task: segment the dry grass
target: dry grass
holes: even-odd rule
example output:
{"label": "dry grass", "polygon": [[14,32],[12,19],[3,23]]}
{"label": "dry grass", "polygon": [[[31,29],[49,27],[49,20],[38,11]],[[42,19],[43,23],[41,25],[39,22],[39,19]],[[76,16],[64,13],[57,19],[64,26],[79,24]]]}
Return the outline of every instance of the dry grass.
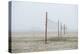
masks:
{"label": "dry grass", "polygon": [[46,51],[55,50],[59,50],[72,49],[77,49],[78,47],[78,40],[77,33],[69,33],[58,38],[57,33],[48,33],[48,39],[47,44],[45,44],[44,39],[44,33],[34,33],[36,34],[32,33],[14,33],[16,34],[12,34],[12,52],[14,53],[25,52],[29,52],[42,51]]}

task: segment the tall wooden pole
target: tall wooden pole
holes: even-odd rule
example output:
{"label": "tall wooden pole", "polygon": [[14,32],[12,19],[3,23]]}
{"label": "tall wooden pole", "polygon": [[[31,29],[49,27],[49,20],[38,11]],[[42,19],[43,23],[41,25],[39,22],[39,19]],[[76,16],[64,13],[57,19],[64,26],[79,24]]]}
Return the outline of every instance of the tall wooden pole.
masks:
{"label": "tall wooden pole", "polygon": [[62,36],[62,22],[61,25],[60,29],[61,31],[60,32],[60,36]]}
{"label": "tall wooden pole", "polygon": [[59,37],[59,19],[58,21],[58,39]]}
{"label": "tall wooden pole", "polygon": [[45,27],[45,43],[47,43],[47,13],[46,11],[46,16]]}
{"label": "tall wooden pole", "polygon": [[65,34],[65,23],[64,25],[64,36]]}

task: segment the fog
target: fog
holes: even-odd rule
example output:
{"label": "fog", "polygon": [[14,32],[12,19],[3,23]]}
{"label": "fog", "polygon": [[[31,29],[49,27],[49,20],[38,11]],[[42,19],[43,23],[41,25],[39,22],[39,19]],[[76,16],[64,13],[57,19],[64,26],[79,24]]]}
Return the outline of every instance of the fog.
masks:
{"label": "fog", "polygon": [[[69,29],[69,31],[77,31],[78,29],[78,6],[77,5],[67,4],[56,4],[52,3],[54,4],[50,3],[43,3],[29,2],[15,1],[12,2],[12,8],[11,6],[12,10],[12,25],[11,23],[12,28],[12,32],[19,32],[34,31],[44,31],[45,27],[45,20],[46,16],[45,18],[45,13],[48,12],[48,19],[49,19],[56,23],[56,25],[54,29],[53,25],[54,27],[54,23],[48,26],[51,27],[53,27],[53,31],[55,29],[57,28],[57,23],[59,19],[60,23],[65,24]],[[47,28],[49,29],[51,28]]]}

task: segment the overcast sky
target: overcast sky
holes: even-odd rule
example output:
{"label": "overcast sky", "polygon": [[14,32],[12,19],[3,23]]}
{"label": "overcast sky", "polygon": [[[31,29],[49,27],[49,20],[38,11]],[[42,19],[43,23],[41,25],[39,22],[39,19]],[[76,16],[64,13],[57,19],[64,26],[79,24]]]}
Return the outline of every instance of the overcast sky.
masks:
{"label": "overcast sky", "polygon": [[72,30],[76,30],[77,31],[78,27],[77,29],[78,25],[78,21],[77,23],[78,19],[78,15],[77,17],[78,13],[76,12],[78,12],[78,8],[77,5],[65,4],[56,4],[52,3],[54,4],[50,3],[52,4],[48,3],[43,3],[29,2],[21,2],[23,1],[19,2],[21,1],[14,2],[16,1],[12,2],[12,31],[15,32],[20,31],[18,32],[23,31],[38,30],[44,30],[45,26],[44,27],[45,23],[45,13],[47,10],[48,14],[48,19],[53,20],[51,21],[57,22],[58,20],[64,24],[66,24],[67,27]]}

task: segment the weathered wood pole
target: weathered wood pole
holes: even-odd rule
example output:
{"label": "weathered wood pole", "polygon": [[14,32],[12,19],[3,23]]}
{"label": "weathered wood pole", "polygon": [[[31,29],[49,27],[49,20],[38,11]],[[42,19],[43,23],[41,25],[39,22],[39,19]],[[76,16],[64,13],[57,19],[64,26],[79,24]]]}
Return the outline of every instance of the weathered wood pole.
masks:
{"label": "weathered wood pole", "polygon": [[45,26],[45,43],[47,43],[47,13],[46,11],[46,15]]}
{"label": "weathered wood pole", "polygon": [[58,21],[58,40],[59,38],[59,19]]}
{"label": "weathered wood pole", "polygon": [[61,22],[60,29],[60,35],[62,38],[62,24]]}
{"label": "weathered wood pole", "polygon": [[65,23],[64,25],[64,36],[65,34]]}

